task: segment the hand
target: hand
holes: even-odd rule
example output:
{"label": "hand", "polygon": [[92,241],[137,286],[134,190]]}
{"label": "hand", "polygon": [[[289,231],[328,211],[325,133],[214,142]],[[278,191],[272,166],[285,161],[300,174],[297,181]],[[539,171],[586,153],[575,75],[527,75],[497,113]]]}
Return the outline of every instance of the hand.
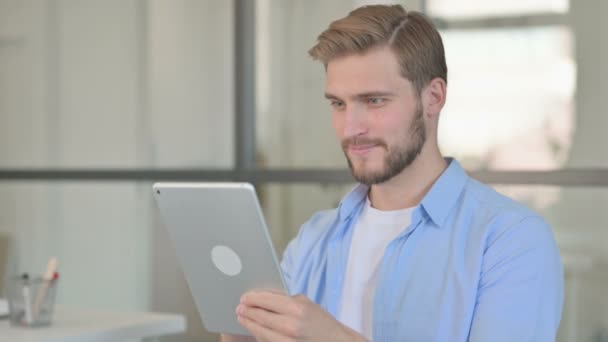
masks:
{"label": "hand", "polygon": [[241,303],[237,308],[237,316],[239,323],[245,327],[258,341],[266,341],[270,342],[281,341],[365,341],[364,337],[339,322],[318,305],[302,295],[290,296],[285,294],[267,291],[251,291],[241,296]]}

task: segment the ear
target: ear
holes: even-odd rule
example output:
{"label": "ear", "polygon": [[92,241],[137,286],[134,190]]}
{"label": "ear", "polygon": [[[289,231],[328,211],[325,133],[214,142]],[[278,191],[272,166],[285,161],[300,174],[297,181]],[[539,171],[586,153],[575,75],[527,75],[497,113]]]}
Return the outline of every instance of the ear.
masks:
{"label": "ear", "polygon": [[437,77],[432,80],[429,83],[423,90],[421,95],[423,103],[425,115],[429,118],[437,118],[445,104],[447,92],[447,83],[441,78]]}

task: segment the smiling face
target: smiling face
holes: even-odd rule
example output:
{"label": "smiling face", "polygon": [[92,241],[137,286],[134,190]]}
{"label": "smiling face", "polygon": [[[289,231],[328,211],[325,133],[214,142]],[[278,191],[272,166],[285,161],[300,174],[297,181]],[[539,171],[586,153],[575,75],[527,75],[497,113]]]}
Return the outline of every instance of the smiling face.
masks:
{"label": "smiling face", "polygon": [[421,102],[412,83],[402,76],[395,54],[387,47],[377,47],[361,55],[355,54],[332,59],[327,65],[327,76],[326,95],[332,106],[334,127],[341,144],[354,178],[359,182],[370,185],[383,183],[391,179],[410,165],[420,153],[426,141],[426,128]]}

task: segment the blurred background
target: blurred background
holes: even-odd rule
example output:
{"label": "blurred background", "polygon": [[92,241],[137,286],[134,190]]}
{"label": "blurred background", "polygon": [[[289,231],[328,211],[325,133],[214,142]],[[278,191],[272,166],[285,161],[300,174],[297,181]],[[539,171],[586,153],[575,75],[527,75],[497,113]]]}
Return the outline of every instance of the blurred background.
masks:
{"label": "blurred background", "polygon": [[[331,125],[330,109],[324,97],[324,70],[306,55],[318,35],[333,20],[346,15],[352,8],[377,1],[333,0],[0,0],[0,275],[25,270],[43,270],[50,255],[58,256],[62,278],[58,304],[110,309],[173,312],[187,315],[188,332],[160,339],[174,342],[217,340],[217,336],[205,332],[152,199],[151,185],[154,180],[245,180],[256,183],[278,254],[314,211],[334,207],[353,184]],[[605,99],[608,87],[608,2],[601,0],[401,0],[406,8],[425,12],[434,19],[443,36],[449,72],[448,100],[440,121],[441,152],[459,159],[472,175],[536,209],[552,223],[566,269],[566,301],[558,341],[608,341],[608,115]]]}

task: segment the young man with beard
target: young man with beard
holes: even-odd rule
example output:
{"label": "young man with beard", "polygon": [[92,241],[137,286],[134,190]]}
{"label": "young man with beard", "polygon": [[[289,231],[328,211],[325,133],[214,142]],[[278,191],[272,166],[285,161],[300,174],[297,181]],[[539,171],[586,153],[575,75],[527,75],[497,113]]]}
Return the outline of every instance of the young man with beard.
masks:
{"label": "young man with beard", "polygon": [[[558,250],[549,225],[534,212],[469,177],[457,161],[440,155],[437,136],[438,120],[446,99],[447,70],[441,37],[431,22],[420,13],[406,11],[400,6],[378,6],[359,7],[344,18],[333,22],[310,51],[311,56],[326,66],[326,97],[332,106],[334,126],[353,176],[360,184],[347,195],[336,209],[318,213],[303,225],[298,235],[287,248],[281,263],[291,295],[260,290],[245,293],[236,309],[239,321],[257,340],[268,341],[555,341],[563,304],[563,271]],[[224,340],[237,340],[244,337],[224,336]]]}

